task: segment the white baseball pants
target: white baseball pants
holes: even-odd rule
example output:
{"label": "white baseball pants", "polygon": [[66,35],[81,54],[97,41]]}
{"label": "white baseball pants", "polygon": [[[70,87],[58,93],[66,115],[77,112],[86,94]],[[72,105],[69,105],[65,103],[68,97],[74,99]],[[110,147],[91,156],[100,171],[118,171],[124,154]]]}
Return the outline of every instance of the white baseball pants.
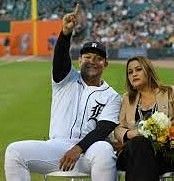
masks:
{"label": "white baseball pants", "polygon": [[[59,161],[65,153],[68,150],[74,146],[74,143],[71,142],[71,140],[60,140],[52,139],[54,140],[42,141],[22,141],[13,143],[8,146],[6,151],[5,158],[5,169],[6,181],[31,181],[30,172],[34,172],[38,173],[45,174],[50,172],[59,170]],[[90,173],[92,181],[116,181],[116,157],[113,150],[112,146],[108,143],[103,141],[98,141],[90,146],[84,155],[81,156],[77,162],[74,169],[78,170],[78,171],[86,173]]]}

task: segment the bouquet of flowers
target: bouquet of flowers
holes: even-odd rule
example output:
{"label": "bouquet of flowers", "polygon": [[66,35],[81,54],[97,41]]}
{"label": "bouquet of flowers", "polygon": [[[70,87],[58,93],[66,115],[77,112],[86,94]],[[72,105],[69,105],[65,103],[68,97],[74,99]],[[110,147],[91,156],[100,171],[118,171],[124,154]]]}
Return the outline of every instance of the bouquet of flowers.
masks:
{"label": "bouquet of flowers", "polygon": [[158,112],[156,111],[153,115],[146,120],[143,120],[139,122],[138,129],[139,133],[145,137],[150,139],[152,141],[159,144],[163,144],[167,142],[169,137],[169,132],[170,124],[170,119],[162,112]]}
{"label": "bouquet of flowers", "polygon": [[158,112],[156,111],[153,115],[146,120],[143,120],[139,122],[138,129],[139,133],[145,137],[151,140],[153,148],[155,152],[155,154],[160,153],[161,153],[166,160],[167,161],[172,162],[174,165],[174,153],[173,132],[170,131],[174,129],[173,128],[174,125],[171,125],[171,122],[169,118],[162,112]]}

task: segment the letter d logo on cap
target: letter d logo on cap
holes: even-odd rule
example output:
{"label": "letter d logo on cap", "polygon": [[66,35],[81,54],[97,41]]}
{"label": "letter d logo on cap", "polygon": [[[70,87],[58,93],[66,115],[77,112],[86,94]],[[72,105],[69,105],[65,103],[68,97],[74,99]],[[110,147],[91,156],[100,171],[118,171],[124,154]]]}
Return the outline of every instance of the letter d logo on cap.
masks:
{"label": "letter d logo on cap", "polygon": [[92,45],[91,46],[96,48],[97,46],[97,44],[96,43],[92,43]]}

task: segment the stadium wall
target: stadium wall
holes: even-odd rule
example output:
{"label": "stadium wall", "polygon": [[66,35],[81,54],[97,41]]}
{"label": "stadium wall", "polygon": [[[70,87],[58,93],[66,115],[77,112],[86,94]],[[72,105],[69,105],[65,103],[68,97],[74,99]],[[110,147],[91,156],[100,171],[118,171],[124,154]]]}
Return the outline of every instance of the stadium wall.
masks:
{"label": "stadium wall", "polygon": [[6,52],[4,44],[4,41],[6,37],[10,37],[10,33],[0,33],[0,56],[5,54]]}
{"label": "stadium wall", "polygon": [[[62,21],[60,20],[48,20],[44,21],[36,21],[35,23],[32,21],[12,21],[10,27],[10,32],[8,33],[0,33],[0,56],[6,54],[7,46],[6,48],[3,44],[4,39],[8,36],[10,40],[10,54],[13,55],[33,55],[33,53],[40,56],[47,56],[52,54],[52,48],[51,50],[48,44],[48,41],[50,37],[54,33],[55,33],[57,37],[61,30],[62,25]],[[109,49],[108,52],[108,58],[112,60],[117,59],[126,59],[132,56],[137,55],[142,55],[150,57],[148,58],[159,59],[169,57],[174,57],[174,48],[149,49],[137,48],[128,47],[128,48],[113,49]],[[73,59],[77,59],[79,55],[79,49],[71,49],[71,55]],[[37,36],[33,36],[33,32],[35,32]],[[33,37],[37,37],[35,41],[33,41]],[[36,50],[35,51],[32,49],[36,48]],[[37,42],[34,44],[32,43]],[[33,27],[36,26],[35,28]]]}
{"label": "stadium wall", "polygon": [[38,50],[38,55],[50,55],[50,54],[52,50],[49,49],[48,44],[48,40],[53,33],[54,35],[54,33],[58,36],[61,30],[62,25],[62,21],[60,20],[56,21],[38,21],[37,24],[37,36],[38,48],[37,46]]}
{"label": "stadium wall", "polygon": [[13,55],[17,55],[22,54],[29,55],[33,53],[32,44],[33,39],[32,38],[32,22],[30,21],[15,21],[11,22],[11,41],[10,45],[11,49],[11,54]]}
{"label": "stadium wall", "polygon": [[[62,25],[62,21],[61,20],[57,20],[51,21],[53,20],[48,20],[46,21],[37,21],[35,25],[36,25],[35,30],[36,36],[36,46],[33,46],[33,39],[34,25],[33,21],[13,21],[11,22],[11,26],[10,33],[9,31],[8,35],[10,38],[10,54],[13,55],[32,55],[34,51],[32,47],[36,47],[36,54],[42,56],[51,54],[50,50],[48,47],[48,40],[50,36],[54,33],[58,35],[60,33]],[[5,54],[5,46],[3,46],[3,40],[4,40],[7,35],[3,33],[0,33],[0,40],[2,43],[0,43],[0,54],[1,56]]]}

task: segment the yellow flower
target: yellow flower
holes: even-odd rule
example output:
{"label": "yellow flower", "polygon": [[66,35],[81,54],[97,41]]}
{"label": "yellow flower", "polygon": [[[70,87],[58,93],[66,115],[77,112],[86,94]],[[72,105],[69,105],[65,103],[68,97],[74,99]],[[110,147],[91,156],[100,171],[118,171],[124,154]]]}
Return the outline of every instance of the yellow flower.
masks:
{"label": "yellow flower", "polygon": [[139,132],[145,137],[157,142],[161,143],[165,143],[167,140],[169,136],[169,132],[170,122],[169,118],[163,113],[162,112],[158,112],[156,111],[151,117],[146,120],[144,120],[140,121],[138,128]]}

